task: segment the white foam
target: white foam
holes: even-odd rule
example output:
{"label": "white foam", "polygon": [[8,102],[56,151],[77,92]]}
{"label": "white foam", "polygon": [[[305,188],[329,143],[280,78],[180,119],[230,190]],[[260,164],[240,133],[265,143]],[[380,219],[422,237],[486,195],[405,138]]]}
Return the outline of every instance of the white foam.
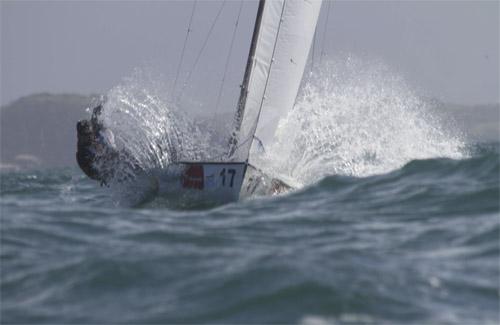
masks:
{"label": "white foam", "polygon": [[[347,58],[342,60],[326,62],[306,78],[294,109],[282,119],[276,133],[274,143],[263,152],[254,152],[253,162],[272,175],[276,175],[297,186],[311,184],[328,175],[348,175],[360,177],[390,172],[401,167],[411,160],[444,157],[459,159],[464,157],[464,139],[437,116],[431,104],[419,98],[399,75],[381,63]],[[217,128],[209,117],[198,121],[169,100],[167,88],[146,72],[138,70],[130,77],[109,91],[103,112],[103,122],[114,134],[118,148],[124,149],[131,155],[126,163],[117,168],[124,176],[133,172],[130,168],[132,162],[145,170],[165,167],[171,162],[175,151],[179,160],[208,160],[223,156],[229,130],[213,130]]]}
{"label": "white foam", "polygon": [[310,184],[326,176],[335,174],[357,176],[361,177],[388,172],[401,167],[411,160],[440,157],[463,158],[465,143],[460,136],[441,121],[433,111],[433,107],[419,98],[398,75],[382,64],[352,59],[348,59],[325,63],[309,76],[305,83],[294,109],[281,121],[275,137],[275,143],[266,152],[257,159],[262,167],[274,173],[291,177],[303,184]]}

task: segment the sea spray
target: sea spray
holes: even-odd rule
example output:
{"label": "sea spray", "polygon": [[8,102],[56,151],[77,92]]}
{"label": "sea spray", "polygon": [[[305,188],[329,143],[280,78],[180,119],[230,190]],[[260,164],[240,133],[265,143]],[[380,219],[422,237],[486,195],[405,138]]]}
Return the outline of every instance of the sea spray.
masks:
{"label": "sea spray", "polygon": [[119,85],[110,90],[107,95],[107,99],[104,105],[103,120],[105,125],[114,133],[118,148],[129,152],[142,168],[161,168],[176,160],[205,159],[209,154],[208,145],[205,135],[191,118],[170,101],[164,87],[151,76],[140,70],[136,70],[132,77],[127,78]]}
{"label": "sea spray", "polygon": [[[216,121],[212,118],[197,114],[196,107],[184,107],[172,100],[172,96],[166,91],[167,87],[161,82],[162,78],[146,69],[136,69],[130,77],[124,78],[122,82],[113,88],[106,94],[100,119],[106,129],[112,132],[120,157],[112,167],[114,176],[108,183],[118,204],[125,203],[133,205],[143,201],[145,197],[150,197],[158,185],[155,181],[153,171],[161,169],[165,171],[171,163],[179,161],[207,161],[220,160],[224,155],[227,149],[224,145],[229,137],[229,131],[215,129]],[[96,166],[102,168],[108,166]]]}
{"label": "sea spray", "polygon": [[[288,115],[281,120],[273,143],[264,150],[253,150],[250,161],[272,176],[281,178],[296,187],[311,184],[329,175],[345,175],[361,177],[386,173],[401,167],[412,160],[442,157],[458,159],[466,157],[464,137],[440,117],[431,103],[420,98],[407,84],[403,78],[382,63],[347,58],[324,63],[305,78],[295,106]],[[167,167],[172,161],[185,160],[221,160],[226,149],[228,130],[221,128],[209,114],[195,114],[171,101],[165,86],[149,73],[137,69],[133,75],[108,92],[102,116],[104,124],[114,133],[118,148],[128,154],[117,168],[119,184],[123,185],[122,179],[134,178],[137,169],[144,171]],[[140,183],[121,186],[120,193],[133,187],[133,193],[144,192],[136,188]],[[150,189],[152,183],[148,180],[143,187]]]}
{"label": "sea spray", "polygon": [[273,145],[266,149],[266,154],[258,156],[259,165],[275,174],[288,176],[303,184],[311,184],[328,175],[347,175],[360,177],[384,173],[401,167],[411,160],[444,157],[458,159],[464,157],[465,143],[462,136],[440,118],[431,104],[418,97],[400,76],[384,64],[349,58],[343,60],[326,62],[306,78],[294,109],[281,120]]}

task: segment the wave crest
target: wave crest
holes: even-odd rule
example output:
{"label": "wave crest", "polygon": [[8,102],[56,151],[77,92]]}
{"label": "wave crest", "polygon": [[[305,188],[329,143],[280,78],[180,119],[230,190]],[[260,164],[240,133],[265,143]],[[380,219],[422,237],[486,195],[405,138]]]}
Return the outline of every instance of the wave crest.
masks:
{"label": "wave crest", "polygon": [[275,136],[275,142],[259,160],[266,168],[279,174],[289,176],[303,184],[310,184],[328,175],[334,174],[356,176],[366,176],[385,173],[401,167],[411,160],[444,157],[459,159],[465,156],[465,143],[462,136],[449,125],[446,125],[433,108],[432,104],[421,99],[408,87],[404,80],[383,64],[363,61],[350,58],[343,61],[331,61],[324,64],[312,73],[306,80],[294,109],[281,121]]}

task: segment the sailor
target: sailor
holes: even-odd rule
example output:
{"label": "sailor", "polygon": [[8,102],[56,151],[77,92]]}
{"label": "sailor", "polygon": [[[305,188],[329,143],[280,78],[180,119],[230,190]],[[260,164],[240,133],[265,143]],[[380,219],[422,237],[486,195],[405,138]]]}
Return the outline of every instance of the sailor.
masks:
{"label": "sailor", "polygon": [[105,185],[113,176],[114,170],[113,165],[117,160],[119,155],[114,142],[114,137],[112,132],[104,127],[98,118],[102,111],[102,104],[93,109],[91,120],[82,120],[77,122],[77,139],[78,137],[76,158],[79,166],[82,170],[89,178],[100,181],[101,185]]}

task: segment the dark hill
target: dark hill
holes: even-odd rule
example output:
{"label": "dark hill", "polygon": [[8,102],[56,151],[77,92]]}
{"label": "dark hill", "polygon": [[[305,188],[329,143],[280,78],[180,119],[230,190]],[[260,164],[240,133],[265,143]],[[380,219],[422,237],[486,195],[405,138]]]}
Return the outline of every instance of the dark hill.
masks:
{"label": "dark hill", "polygon": [[41,167],[64,166],[76,165],[75,158],[76,134],[75,124],[78,120],[88,116],[86,108],[90,106],[94,97],[88,96],[65,94],[61,95],[43,94],[38,94],[24,97],[0,109],[0,161],[2,168],[30,167],[35,164]]}

